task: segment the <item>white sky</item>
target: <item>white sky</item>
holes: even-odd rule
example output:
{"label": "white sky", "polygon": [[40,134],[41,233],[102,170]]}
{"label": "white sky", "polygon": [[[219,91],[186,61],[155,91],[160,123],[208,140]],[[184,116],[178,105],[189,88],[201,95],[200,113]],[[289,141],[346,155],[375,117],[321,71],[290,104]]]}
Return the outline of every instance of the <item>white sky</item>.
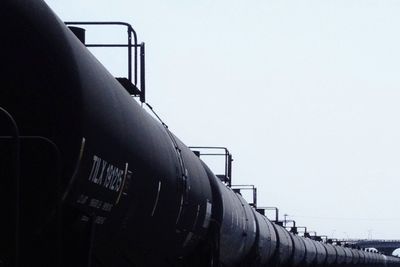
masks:
{"label": "white sky", "polygon": [[[140,40],[146,42],[148,102],[153,106],[174,133],[189,145],[227,146],[235,156],[233,178],[235,184],[255,184],[258,188],[259,206],[278,206],[282,215],[286,213],[300,225],[308,226],[310,230],[340,238],[375,238],[400,239],[400,217],[398,213],[400,165],[400,78],[398,74],[400,70],[400,2],[380,0],[331,0],[299,1],[295,0],[243,1],[232,0],[172,1],[106,0],[46,0],[62,20],[115,20],[130,22],[137,32]],[[109,59],[111,71],[123,73],[124,67]]]}

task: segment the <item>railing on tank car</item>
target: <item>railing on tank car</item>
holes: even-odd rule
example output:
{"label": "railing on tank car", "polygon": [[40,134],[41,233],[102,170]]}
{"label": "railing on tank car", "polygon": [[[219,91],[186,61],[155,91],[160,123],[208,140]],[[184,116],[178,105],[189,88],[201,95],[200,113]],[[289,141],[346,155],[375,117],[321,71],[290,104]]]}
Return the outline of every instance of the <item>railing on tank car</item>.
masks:
{"label": "railing on tank car", "polygon": [[9,216],[12,235],[12,240],[7,240],[11,249],[8,256],[9,263],[16,267],[20,266],[21,246],[23,239],[21,225],[21,190],[22,186],[21,181],[21,148],[23,148],[23,141],[32,141],[48,145],[54,155],[55,172],[54,177],[56,181],[56,197],[55,201],[56,205],[54,214],[55,220],[56,239],[55,250],[57,254],[57,259],[56,266],[61,266],[60,264],[62,260],[62,246],[61,242],[62,226],[62,218],[63,214],[62,209],[62,203],[63,201],[61,187],[61,172],[62,168],[61,159],[61,153],[58,147],[53,141],[48,138],[43,136],[25,135],[21,135],[17,122],[13,116],[4,108],[0,107],[0,116],[6,118],[0,129],[7,129],[4,124],[8,124],[8,128],[11,130],[11,134],[6,135],[0,134],[0,142],[9,143],[12,145],[11,154],[5,155],[11,157],[11,166],[4,166],[10,169],[9,177],[2,177],[5,178],[2,182],[10,184],[11,195],[15,195],[8,200],[13,203],[9,205],[13,207],[14,213]]}
{"label": "railing on tank car", "polygon": [[[125,88],[131,95],[138,97],[142,103],[146,102],[145,90],[146,92],[145,83],[145,42],[138,44],[136,32],[130,24],[123,22],[118,22],[114,21],[110,22],[99,21],[101,22],[69,21],[68,22],[64,22],[85,45],[86,47],[91,48],[127,48],[128,57],[127,61],[128,75],[127,73],[128,78],[116,78]],[[86,44],[85,41],[84,29],[75,27],[71,25],[80,26],[84,25],[89,26],[125,26],[127,29],[127,43],[123,44],[119,43],[94,43]],[[138,80],[138,72],[140,75],[140,84]],[[133,67],[132,67],[132,53],[133,55]],[[138,68],[138,64],[140,64],[140,68]],[[134,51],[132,52],[132,47]]]}
{"label": "railing on tank car", "polygon": [[[232,165],[233,159],[232,155],[226,147],[222,147],[202,146],[192,146],[188,147],[199,157],[204,156],[219,156],[219,157],[223,156],[224,158],[224,174],[217,174],[216,176],[223,182],[228,186],[231,187],[232,185]],[[213,152],[213,150],[220,151],[222,150],[224,152]]]}

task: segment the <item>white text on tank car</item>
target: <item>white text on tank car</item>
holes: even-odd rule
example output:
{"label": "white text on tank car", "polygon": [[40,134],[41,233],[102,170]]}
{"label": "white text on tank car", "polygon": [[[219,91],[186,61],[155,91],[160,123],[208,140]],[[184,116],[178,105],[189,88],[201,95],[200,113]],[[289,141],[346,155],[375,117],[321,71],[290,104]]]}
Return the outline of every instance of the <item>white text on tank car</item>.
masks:
{"label": "white text on tank car", "polygon": [[88,180],[94,183],[116,192],[118,192],[122,184],[123,177],[124,171],[109,163],[103,159],[95,155],[93,157],[93,162],[90,174]]}

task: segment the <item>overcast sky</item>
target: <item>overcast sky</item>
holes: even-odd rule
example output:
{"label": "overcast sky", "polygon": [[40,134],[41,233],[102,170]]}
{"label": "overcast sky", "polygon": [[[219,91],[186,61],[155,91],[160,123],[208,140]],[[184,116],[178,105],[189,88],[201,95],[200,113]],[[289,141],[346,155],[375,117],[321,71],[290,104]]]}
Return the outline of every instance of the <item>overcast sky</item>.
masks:
{"label": "overcast sky", "polygon": [[[333,1],[261,0],[239,1],[231,0],[171,1],[107,0],[46,0],[62,20],[117,20],[132,23],[140,39],[146,43],[148,101],[178,137],[188,145],[227,146],[234,155],[233,179],[235,184],[255,184],[259,190],[258,200],[259,206],[277,206],[292,219],[318,233],[341,238],[373,238],[400,239],[400,215],[398,211],[400,176],[400,33],[400,1],[338,0]],[[125,62],[116,64],[114,57],[107,66],[113,73],[124,72]]]}

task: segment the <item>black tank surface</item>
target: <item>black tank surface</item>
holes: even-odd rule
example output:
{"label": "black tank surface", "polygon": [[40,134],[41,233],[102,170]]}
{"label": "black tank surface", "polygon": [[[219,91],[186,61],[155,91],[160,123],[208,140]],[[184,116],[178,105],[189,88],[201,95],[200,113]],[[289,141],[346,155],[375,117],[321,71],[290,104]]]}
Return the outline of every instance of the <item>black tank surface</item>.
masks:
{"label": "black tank surface", "polygon": [[324,244],[325,248],[326,248],[327,254],[326,265],[332,265],[336,262],[337,254],[335,247],[331,244],[327,243],[328,244]]}
{"label": "black tank surface", "polygon": [[359,257],[360,264],[366,264],[365,259],[365,255],[364,251],[360,250],[358,250],[358,251],[360,258]]}
{"label": "black tank surface", "polygon": [[355,265],[359,264],[360,262],[360,253],[359,255],[358,250],[354,249],[351,249],[352,257],[352,264]]}
{"label": "black tank surface", "polygon": [[400,259],[397,257],[390,257],[390,260],[393,265],[393,266],[397,264],[397,265],[400,264]]}
{"label": "black tank surface", "polygon": [[365,264],[365,255],[363,250],[357,249],[359,254],[359,263],[361,264]]}
{"label": "black tank surface", "polygon": [[364,262],[366,265],[370,264],[371,260],[367,252],[366,251],[362,251],[362,252],[364,255]]}
{"label": "black tank surface", "polygon": [[275,252],[277,247],[277,237],[273,226],[271,222],[264,216],[257,212],[258,211],[253,210],[256,219],[257,225],[257,232],[258,230],[257,239],[257,247],[259,260],[261,265],[267,264],[271,259]]}
{"label": "black tank surface", "polygon": [[369,263],[372,265],[376,263],[375,254],[370,252],[368,253],[369,257]]}
{"label": "black tank surface", "polygon": [[341,265],[339,264],[344,264],[345,262],[346,254],[343,247],[341,246],[334,246],[336,250],[337,254],[336,264]]}
{"label": "black tank surface", "polygon": [[291,258],[292,258],[291,262],[291,266],[301,266],[301,263],[304,262],[305,257],[306,253],[305,242],[304,244],[303,238],[300,237],[289,232],[290,235],[292,239],[293,245],[293,253]]}
{"label": "black tank surface", "polygon": [[226,266],[234,266],[243,261],[245,257],[249,254],[250,250],[255,243],[256,231],[256,223],[250,207],[241,196],[237,194],[230,188],[225,185],[221,182],[218,182],[219,189],[219,193],[222,197],[222,222],[220,228],[220,253],[219,257],[221,262]]}
{"label": "black tank surface", "polygon": [[377,265],[381,263],[380,261],[381,261],[380,253],[379,255],[376,251],[374,254],[373,252],[374,263]]}
{"label": "black tank surface", "polygon": [[286,229],[279,225],[275,224],[272,225],[274,226],[278,239],[278,245],[277,250],[274,257],[274,262],[280,266],[285,266],[289,264],[290,264],[293,254],[293,248],[294,250],[293,243],[292,238],[291,238],[289,233]]}
{"label": "black tank surface", "polygon": [[381,255],[381,261],[384,263],[383,266],[390,266],[390,261],[386,255],[381,254],[380,257]]}
{"label": "black tank surface", "polygon": [[317,249],[317,252],[316,263],[319,265],[325,264],[327,256],[327,251],[324,245],[320,242],[317,241],[313,241]]}
{"label": "black tank surface", "polygon": [[363,256],[363,260],[364,264],[368,265],[369,258],[366,252],[367,251],[361,250],[360,251]]}
{"label": "black tank surface", "polygon": [[307,238],[303,238],[303,241],[305,245],[306,253],[303,264],[305,265],[303,266],[311,266],[316,261],[317,249],[314,243],[311,239]]}
{"label": "black tank surface", "polygon": [[244,213],[245,216],[242,216],[243,223],[244,227],[244,235],[246,238],[243,243],[244,255],[247,255],[251,248],[255,246],[255,242],[257,233],[257,227],[256,220],[253,213],[252,208],[246,201],[242,196],[241,194],[237,193],[235,193],[235,195],[239,200],[242,206]]}
{"label": "black tank surface", "polygon": [[378,254],[374,252],[375,253],[371,253],[372,257],[372,263],[376,265],[379,263],[379,258]]}
{"label": "black tank surface", "polygon": [[377,258],[375,253],[369,252],[370,260],[370,264],[372,265],[376,265],[377,261]]}
{"label": "black tank surface", "polygon": [[374,264],[374,254],[369,252],[367,252],[368,262],[371,266],[372,265]]}
{"label": "black tank surface", "polygon": [[[65,220],[63,224],[66,240],[79,235],[94,221],[96,230],[94,253],[99,261],[109,265],[117,254],[128,263],[145,257],[151,265],[160,265],[164,262],[171,262],[193,250],[199,240],[206,234],[209,223],[212,201],[211,190],[207,176],[198,158],[162,125],[145,112],[110,73],[101,65],[70,31],[51,11],[44,2],[37,0],[4,0],[0,13],[4,39],[1,43],[0,56],[3,66],[8,66],[1,73],[0,105],[9,111],[19,125],[21,135],[43,136],[54,142],[60,152],[62,165],[60,190],[63,198]],[[35,201],[35,196],[58,190],[48,187],[54,177],[41,177],[38,172],[33,177],[23,176],[23,180],[42,180],[40,189],[36,188],[33,197],[22,201],[22,218],[33,208],[41,209],[41,203]],[[37,212],[44,218],[34,218],[29,225],[24,225],[27,232],[41,231],[54,210],[56,201],[49,205],[46,212]],[[80,243],[75,240],[64,250],[80,248]],[[33,242],[32,236],[24,235],[26,243]],[[24,162],[26,168],[34,163]],[[33,254],[26,249],[27,256]]]}
{"label": "black tank surface", "polygon": [[345,264],[349,264],[348,265],[352,263],[353,261],[353,255],[350,248],[344,247],[343,250],[344,248],[345,256]]}
{"label": "black tank surface", "polygon": [[385,256],[382,254],[378,253],[378,258],[379,264],[383,265],[384,266],[383,262],[384,264],[386,261],[386,256]]}

